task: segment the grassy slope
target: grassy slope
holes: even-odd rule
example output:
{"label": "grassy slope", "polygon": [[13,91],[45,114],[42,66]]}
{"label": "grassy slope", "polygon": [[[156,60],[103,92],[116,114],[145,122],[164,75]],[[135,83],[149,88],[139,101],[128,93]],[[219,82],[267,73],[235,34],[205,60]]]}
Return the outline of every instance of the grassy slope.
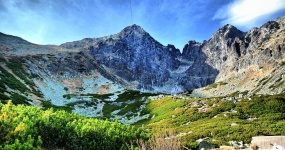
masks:
{"label": "grassy slope", "polygon": [[[145,111],[150,113],[154,118],[142,121],[135,124],[137,126],[144,126],[143,128],[156,132],[163,128],[167,128],[176,131],[177,134],[184,133],[182,137],[182,143],[191,147],[195,147],[197,144],[196,140],[203,138],[209,137],[208,142],[218,145],[228,144],[226,143],[231,140],[242,141],[246,143],[250,143],[252,136],[263,135],[285,135],[285,129],[284,127],[285,123],[285,93],[273,96],[254,96],[252,100],[244,99],[238,99],[237,102],[225,100],[218,100],[222,98],[201,99],[195,99],[187,98],[183,100],[178,97],[170,97],[172,96],[165,97],[159,100],[152,100],[146,107]],[[198,110],[201,108],[206,108],[204,112]]]}
{"label": "grassy slope", "polygon": [[[28,74],[26,70],[25,72],[24,60],[19,58],[12,58],[8,61],[0,56],[0,63],[7,67],[8,68],[14,73],[12,74],[0,66],[0,98],[3,103],[7,103],[7,100],[12,99],[14,104],[24,104],[29,105],[28,101],[32,101],[26,97],[30,93],[34,93],[32,94],[39,96],[37,97],[42,97],[42,96],[41,92],[35,89],[35,85],[33,81],[30,79],[38,77],[37,75],[33,74]],[[16,79],[17,76],[20,80]],[[8,88],[12,89],[13,90],[8,90]]]}

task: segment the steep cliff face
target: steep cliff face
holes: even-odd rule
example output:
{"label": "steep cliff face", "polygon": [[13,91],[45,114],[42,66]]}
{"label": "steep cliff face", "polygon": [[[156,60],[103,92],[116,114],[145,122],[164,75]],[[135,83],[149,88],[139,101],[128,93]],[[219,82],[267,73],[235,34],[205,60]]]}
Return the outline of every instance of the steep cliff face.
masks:
{"label": "steep cliff face", "polygon": [[182,59],[181,60],[185,62],[186,61],[191,63],[185,72],[186,76],[183,77],[181,83],[183,85],[186,87],[192,87],[197,88],[205,86],[210,84],[213,83],[218,72],[217,69],[213,68],[213,67],[206,63],[207,57],[203,51],[202,52],[205,43],[199,43],[195,41],[189,41],[185,46],[182,53]]}
{"label": "steep cliff face", "polygon": [[[202,44],[196,43],[194,47],[185,46],[187,47],[183,52],[189,59],[200,59],[201,54],[196,54],[190,51],[201,51],[206,57],[205,61],[208,65],[217,70],[215,80],[215,82],[222,81],[224,85],[217,89],[216,88],[209,90],[196,90],[200,92],[200,96],[218,96],[228,94],[237,91],[249,91],[257,93],[280,93],[285,87],[282,72],[284,72],[284,51],[284,36],[285,38],[284,29],[284,23],[285,25],[284,17],[280,17],[275,21],[270,21],[259,28],[255,28],[245,33],[240,31],[231,25],[227,25],[218,30],[212,37],[212,38]],[[265,84],[264,80],[269,80]],[[194,56],[189,57],[192,53]],[[197,58],[196,55],[200,55]]]}
{"label": "steep cliff face", "polygon": [[[242,36],[246,33],[244,33],[233,26],[231,25],[226,25],[217,31],[216,31],[211,38],[203,43],[199,43],[194,41],[190,41],[184,48],[182,53],[184,57],[189,59],[190,60],[195,62],[194,64],[198,70],[199,68],[203,68],[203,69],[201,73],[208,75],[208,76],[213,75],[215,79],[218,74],[222,69],[226,67],[227,62],[234,64],[240,55],[240,49],[237,49],[234,44],[235,38],[243,37]],[[196,69],[193,69],[194,72]]]}
{"label": "steep cliff face", "polygon": [[194,72],[193,76],[194,78],[188,76],[187,72],[194,62],[185,59],[181,54],[179,50],[172,45],[163,46],[153,38],[139,26],[135,25],[131,26],[127,27],[117,34],[100,38],[93,38],[84,39],[80,41],[70,42],[61,45],[61,47],[69,49],[80,48],[85,53],[95,60],[107,70],[111,71],[110,73],[114,75],[126,83],[124,86],[131,89],[136,89],[144,91],[149,91],[169,93],[176,93],[206,85],[214,81],[212,80],[197,78],[201,72],[198,74]]}
{"label": "steep cliff face", "polygon": [[[102,65],[109,69],[113,70],[113,74],[120,77],[124,80],[135,85],[135,81],[138,85],[134,88],[145,90],[154,90],[153,87],[162,87],[167,80],[171,79],[171,75],[170,71],[179,68],[180,62],[176,59],[180,56],[179,50],[172,46],[164,46],[159,43],[155,40],[139,26],[135,25],[127,27],[118,34],[100,39],[96,39],[92,44],[88,44],[88,53]],[[66,43],[61,46],[65,47]],[[69,42],[69,47],[71,44]]]}

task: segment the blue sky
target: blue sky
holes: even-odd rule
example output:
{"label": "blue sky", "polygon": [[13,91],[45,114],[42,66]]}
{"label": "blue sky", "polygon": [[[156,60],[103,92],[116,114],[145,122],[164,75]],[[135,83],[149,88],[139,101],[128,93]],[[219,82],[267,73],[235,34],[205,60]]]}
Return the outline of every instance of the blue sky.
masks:
{"label": "blue sky", "polygon": [[253,27],[258,27],[270,20],[275,20],[277,17],[285,15],[285,0],[0,0],[0,32],[21,37],[31,42],[38,44],[54,44],[58,45],[62,43],[78,40],[89,37],[92,38],[105,36],[118,33],[127,26],[134,24],[140,25],[146,31],[158,41],[164,45],[173,44],[181,50],[189,40],[195,40],[201,42],[209,39],[216,30],[226,24],[231,24],[243,31],[247,31]]}

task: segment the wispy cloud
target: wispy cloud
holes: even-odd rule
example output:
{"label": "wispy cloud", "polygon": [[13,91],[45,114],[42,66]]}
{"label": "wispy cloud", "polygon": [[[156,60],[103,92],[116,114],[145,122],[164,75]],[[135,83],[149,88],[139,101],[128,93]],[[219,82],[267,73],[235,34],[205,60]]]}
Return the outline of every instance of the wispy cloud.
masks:
{"label": "wispy cloud", "polygon": [[232,24],[236,26],[240,26],[246,28],[251,28],[252,26],[256,26],[256,23],[267,18],[264,16],[269,16],[283,9],[285,9],[285,1],[283,0],[235,0],[235,1],[227,5],[225,5],[217,11],[213,19],[220,19],[222,24],[228,24],[226,23]]}

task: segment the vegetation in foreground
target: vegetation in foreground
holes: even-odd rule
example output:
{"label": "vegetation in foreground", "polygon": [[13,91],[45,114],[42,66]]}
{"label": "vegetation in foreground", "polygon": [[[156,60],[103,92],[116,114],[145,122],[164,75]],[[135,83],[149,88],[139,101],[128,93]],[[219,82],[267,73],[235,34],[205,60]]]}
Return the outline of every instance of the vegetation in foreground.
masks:
{"label": "vegetation in foreground", "polygon": [[43,148],[52,149],[58,148],[77,149],[134,149],[138,148],[157,149],[163,149],[171,147],[177,149],[184,147],[195,149],[198,145],[197,140],[203,139],[216,146],[227,145],[229,141],[242,141],[249,144],[253,136],[264,135],[285,135],[285,93],[274,95],[256,95],[249,97],[239,97],[240,94],[247,95],[247,91],[242,93],[237,92],[228,97],[204,98],[192,98],[185,95],[171,96],[152,96],[158,98],[149,98],[149,102],[146,106],[142,113],[145,114],[150,114],[150,118],[136,123],[132,126],[128,125],[123,125],[117,122],[113,122],[83,117],[75,114],[60,110],[56,111],[52,108],[45,110],[31,106],[18,105],[16,106],[9,102],[5,105],[0,103],[1,112],[0,113],[0,149],[39,149]]}
{"label": "vegetation in foreground", "polygon": [[[149,119],[141,121],[135,124],[136,126],[141,127],[145,130],[149,130],[157,134],[163,127],[173,131],[176,135],[170,138],[181,138],[181,144],[191,148],[197,148],[198,144],[197,140],[203,139],[216,146],[225,145],[229,145],[228,141],[242,141],[245,143],[250,143],[253,136],[264,135],[285,135],[285,93],[275,95],[256,95],[249,98],[226,97],[214,98],[191,98],[183,96],[167,96],[161,99],[157,99],[151,100],[144,111],[151,114]],[[240,94],[235,93],[232,96]]]}
{"label": "vegetation in foreground", "polygon": [[63,148],[66,149],[127,149],[126,144],[136,139],[143,139],[146,137],[143,131],[132,126],[128,125],[123,125],[117,122],[113,122],[95,119],[93,118],[88,118],[64,111],[54,111],[52,108],[45,111],[35,107],[31,106],[18,105],[16,106],[9,101],[6,105],[0,103],[0,110],[1,108],[0,117],[0,149],[42,149],[40,148],[53,149]]}

